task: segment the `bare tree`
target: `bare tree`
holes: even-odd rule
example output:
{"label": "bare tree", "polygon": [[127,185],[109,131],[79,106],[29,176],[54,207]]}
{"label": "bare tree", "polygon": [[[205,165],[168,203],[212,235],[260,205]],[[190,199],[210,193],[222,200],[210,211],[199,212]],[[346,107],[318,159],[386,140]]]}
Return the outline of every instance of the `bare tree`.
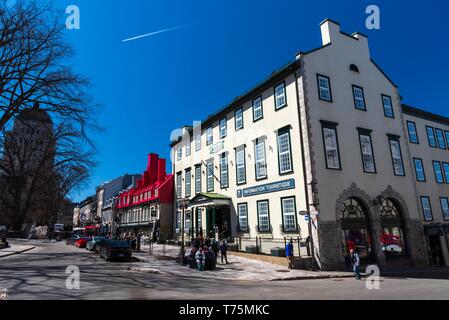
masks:
{"label": "bare tree", "polygon": [[74,72],[68,62],[73,54],[73,49],[64,39],[64,26],[61,22],[60,16],[51,3],[44,0],[16,0],[11,6],[11,1],[5,0],[0,0],[0,130],[4,129],[6,125],[24,109],[32,108],[36,102],[48,111],[55,118],[69,119],[76,122],[81,133],[93,123],[95,107],[88,93],[89,83],[88,79]]}
{"label": "bare tree", "polygon": [[[57,11],[51,2],[44,0],[20,0],[14,1],[0,0],[0,153],[0,215],[7,215],[16,231],[29,219],[38,219],[49,222],[54,217],[69,193],[86,182],[95,164],[93,159],[96,152],[93,142],[88,138],[89,129],[100,129],[95,120],[97,107],[88,93],[91,84],[88,79],[74,72],[70,62],[73,55],[73,48],[64,39],[64,26],[60,18],[61,11]],[[27,133],[19,134],[7,130],[12,122],[16,125],[22,115],[37,106],[45,110],[52,121],[48,124],[47,133],[43,136],[40,128],[32,126],[24,129]]]}

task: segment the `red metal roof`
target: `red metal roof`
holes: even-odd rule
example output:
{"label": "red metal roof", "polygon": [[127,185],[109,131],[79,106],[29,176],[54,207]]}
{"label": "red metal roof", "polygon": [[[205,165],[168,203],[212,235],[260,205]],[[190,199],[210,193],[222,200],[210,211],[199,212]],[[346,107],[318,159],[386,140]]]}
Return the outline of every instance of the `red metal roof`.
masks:
{"label": "red metal roof", "polygon": [[[172,174],[168,175],[166,173],[166,159],[160,159],[157,154],[150,154],[148,157],[148,163],[147,168],[144,173],[144,178],[138,180],[137,186],[129,190],[122,192],[119,196],[119,200],[116,205],[117,210],[149,202],[159,201],[161,203],[171,203],[173,200],[173,187],[174,179]],[[155,190],[158,190],[157,195],[155,195]],[[148,194],[149,191],[152,194]]]}

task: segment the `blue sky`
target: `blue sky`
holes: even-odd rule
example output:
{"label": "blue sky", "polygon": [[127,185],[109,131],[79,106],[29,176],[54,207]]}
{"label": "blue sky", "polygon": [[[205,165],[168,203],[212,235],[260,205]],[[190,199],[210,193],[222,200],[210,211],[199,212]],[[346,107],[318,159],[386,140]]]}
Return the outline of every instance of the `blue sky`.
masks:
{"label": "blue sky", "polygon": [[[153,0],[58,0],[57,4],[63,15],[66,5],[77,4],[81,12],[81,30],[67,31],[68,39],[73,43],[76,54],[73,64],[76,70],[90,77],[94,85],[92,92],[96,100],[104,105],[98,120],[107,131],[94,136],[100,150],[99,163],[88,189],[73,194],[73,200],[78,201],[94,192],[96,185],[125,173],[141,173],[146,165],[146,155],[152,151],[169,158],[169,137],[172,130],[195,120],[202,120],[265,78],[274,70],[292,60],[298,50],[308,50],[321,45],[319,23],[328,17],[341,23],[342,31],[349,33],[359,31],[369,36],[372,56],[398,86],[406,103],[448,116],[447,76],[449,72],[448,51],[449,28],[446,21],[449,14],[449,3],[445,1],[427,1],[418,5],[408,1],[322,1],[271,1],[195,0],[191,1]],[[377,4],[381,11],[381,30],[367,30],[365,8],[371,4]],[[133,41],[122,42],[123,39],[182,25],[189,26]]]}

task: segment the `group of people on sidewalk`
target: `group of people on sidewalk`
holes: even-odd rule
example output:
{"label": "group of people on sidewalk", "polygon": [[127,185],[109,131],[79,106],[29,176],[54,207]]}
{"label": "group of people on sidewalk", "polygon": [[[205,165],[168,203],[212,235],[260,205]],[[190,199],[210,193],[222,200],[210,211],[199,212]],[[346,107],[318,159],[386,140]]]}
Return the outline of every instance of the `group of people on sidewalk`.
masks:
{"label": "group of people on sidewalk", "polygon": [[221,243],[215,239],[205,238],[204,239],[201,235],[195,238],[192,238],[191,243],[190,254],[186,258],[186,263],[190,268],[200,270],[198,271],[210,270],[214,270],[216,267],[219,251],[221,256],[221,263],[224,264],[224,263],[228,264],[227,253],[228,247],[224,239]]}

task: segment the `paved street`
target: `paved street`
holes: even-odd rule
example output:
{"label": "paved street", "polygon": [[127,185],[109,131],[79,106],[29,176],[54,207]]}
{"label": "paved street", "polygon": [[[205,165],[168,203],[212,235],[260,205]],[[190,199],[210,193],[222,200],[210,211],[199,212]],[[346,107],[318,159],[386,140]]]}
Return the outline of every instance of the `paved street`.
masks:
{"label": "paved street", "polygon": [[[414,299],[449,299],[449,282],[446,269],[444,274],[423,274],[415,278],[382,278],[379,290],[366,290],[364,281],[349,279],[298,280],[286,281],[223,281],[188,276],[178,276],[129,271],[128,267],[139,265],[139,262],[125,263],[107,263],[96,254],[61,243],[48,243],[33,241],[28,243],[37,247],[33,250],[0,259],[0,288],[8,289],[8,299],[189,299],[248,299],[252,300],[271,299]],[[77,265],[81,272],[80,290],[68,290],[65,285],[67,275],[65,271],[68,265]]]}

